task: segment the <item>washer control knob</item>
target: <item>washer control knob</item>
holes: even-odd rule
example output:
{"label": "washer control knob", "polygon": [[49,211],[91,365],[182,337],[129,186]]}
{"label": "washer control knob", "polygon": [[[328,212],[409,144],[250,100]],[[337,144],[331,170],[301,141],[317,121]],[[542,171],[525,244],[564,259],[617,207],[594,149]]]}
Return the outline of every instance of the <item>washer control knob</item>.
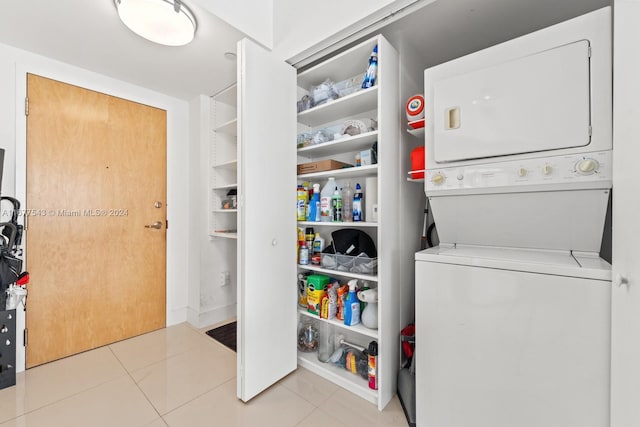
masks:
{"label": "washer control knob", "polygon": [[464,175],[461,173],[459,173],[456,178],[458,179],[456,180],[462,181],[464,179]]}
{"label": "washer control knob", "polygon": [[585,158],[581,160],[576,164],[576,170],[579,174],[584,175],[589,175],[595,173],[599,167],[599,163],[594,159],[589,158]]}
{"label": "washer control knob", "polygon": [[523,177],[527,176],[528,172],[529,171],[525,168],[522,167],[518,169],[518,173],[517,171],[519,177]]}
{"label": "washer control knob", "polygon": [[446,178],[445,177],[442,173],[438,173],[434,175],[433,175],[431,179],[431,181],[434,185],[439,186],[443,184],[444,184]]}
{"label": "washer control knob", "polygon": [[551,174],[553,171],[553,170],[552,166],[548,165],[545,165],[542,169],[542,174],[546,176]]}

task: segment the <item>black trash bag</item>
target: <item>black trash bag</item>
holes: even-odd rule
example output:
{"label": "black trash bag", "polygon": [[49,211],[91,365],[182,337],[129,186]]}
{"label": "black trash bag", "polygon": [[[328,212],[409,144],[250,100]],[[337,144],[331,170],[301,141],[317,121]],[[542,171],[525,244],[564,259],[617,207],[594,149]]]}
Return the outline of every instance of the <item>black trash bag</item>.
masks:
{"label": "black trash bag", "polygon": [[332,241],[323,252],[326,253],[338,253],[355,257],[362,253],[366,254],[369,258],[377,258],[377,252],[376,247],[371,237],[363,231],[355,229],[346,228],[337,230],[331,233]]}
{"label": "black trash bag", "polygon": [[16,225],[12,223],[0,223],[0,292],[5,292],[10,284],[15,283],[22,271],[22,260],[18,258],[14,255],[15,239],[17,235],[18,229]]}
{"label": "black trash bag", "polygon": [[[7,223],[0,223],[2,227],[0,234],[5,240],[7,242],[13,242],[8,248],[10,252],[17,253],[22,241],[24,226],[18,223],[18,218],[20,211],[20,202],[15,198],[7,196],[2,196],[0,199],[0,206],[4,209],[5,202],[9,202],[11,205],[11,220]],[[10,224],[14,227],[5,227],[6,224]]]}
{"label": "black trash bag", "polygon": [[0,291],[4,292],[10,285],[16,282],[22,271],[22,260],[13,256],[9,254],[0,253]]}

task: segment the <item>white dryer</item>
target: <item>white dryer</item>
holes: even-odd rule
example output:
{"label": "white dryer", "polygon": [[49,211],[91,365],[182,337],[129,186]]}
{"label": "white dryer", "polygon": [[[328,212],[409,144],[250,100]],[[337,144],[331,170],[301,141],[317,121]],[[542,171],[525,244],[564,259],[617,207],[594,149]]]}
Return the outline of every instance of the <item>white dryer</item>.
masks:
{"label": "white dryer", "polygon": [[425,188],[436,223],[440,246],[416,254],[416,388],[417,425],[427,427],[602,427],[608,425],[609,411],[611,266],[599,256],[611,184],[611,12],[606,8],[424,71],[427,127]]}

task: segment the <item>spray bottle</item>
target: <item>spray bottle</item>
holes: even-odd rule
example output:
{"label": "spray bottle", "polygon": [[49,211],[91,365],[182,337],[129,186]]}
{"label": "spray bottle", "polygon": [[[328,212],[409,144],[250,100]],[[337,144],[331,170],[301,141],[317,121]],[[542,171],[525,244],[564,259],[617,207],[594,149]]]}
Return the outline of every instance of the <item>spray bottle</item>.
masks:
{"label": "spray bottle", "polygon": [[307,221],[319,222],[321,217],[320,198],[320,184],[315,183],[317,184],[313,184],[313,193],[311,199],[309,203],[308,216]]}
{"label": "spray bottle", "polygon": [[357,297],[356,292],[357,279],[353,279],[348,282],[349,292],[346,299],[345,306],[344,320],[344,324],[348,326],[352,326],[360,323],[360,303]]}
{"label": "spray bottle", "polygon": [[370,88],[370,87],[374,86],[376,80],[376,76],[378,63],[378,48],[377,43],[373,49],[373,50],[369,60],[369,64],[362,85],[362,89]]}

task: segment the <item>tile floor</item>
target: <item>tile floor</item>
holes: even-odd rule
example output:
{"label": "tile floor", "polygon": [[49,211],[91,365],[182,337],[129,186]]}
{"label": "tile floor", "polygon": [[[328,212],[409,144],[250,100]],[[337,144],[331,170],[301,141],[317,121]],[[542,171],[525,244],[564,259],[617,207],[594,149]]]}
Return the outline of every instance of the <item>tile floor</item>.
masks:
{"label": "tile floor", "polygon": [[147,426],[152,427],[243,426],[312,427],[407,426],[407,421],[396,396],[382,413],[372,404],[301,368],[246,404],[236,399],[236,353],[204,334],[207,329],[198,330],[184,323],[34,368],[18,374],[16,386],[0,390],[0,426],[31,427],[101,427]]}

